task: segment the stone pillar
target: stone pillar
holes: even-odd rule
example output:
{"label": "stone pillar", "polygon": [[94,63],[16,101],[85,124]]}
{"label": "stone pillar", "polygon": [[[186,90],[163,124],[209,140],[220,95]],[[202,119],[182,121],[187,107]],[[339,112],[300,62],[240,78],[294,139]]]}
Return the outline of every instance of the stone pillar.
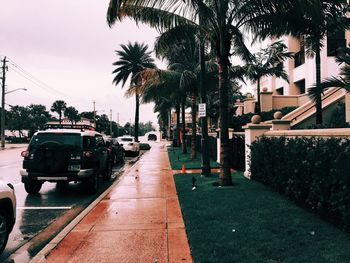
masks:
{"label": "stone pillar", "polygon": [[273,105],[272,96],[273,92],[269,92],[264,90],[260,93],[261,107],[261,111],[263,112],[267,112],[272,110],[273,109]]}
{"label": "stone pillar", "polygon": [[[245,169],[244,176],[248,178],[250,178],[251,175],[250,170],[250,154],[251,152],[250,147],[253,142],[259,137],[263,135],[263,134],[271,129],[271,125],[267,124],[260,124],[260,121],[252,121],[254,123],[251,123],[243,127],[245,130]],[[261,116],[255,115],[252,118],[252,120],[257,116],[259,117]]]}
{"label": "stone pillar", "polygon": [[254,98],[248,98],[244,100],[244,114],[251,113],[255,113],[255,103],[256,103]]}
{"label": "stone pillar", "polygon": [[235,114],[233,115],[240,116],[244,114],[244,103],[239,100],[241,99],[237,99],[235,103],[234,104],[235,109],[236,107]]}
{"label": "stone pillar", "polygon": [[344,120],[348,123],[350,123],[350,94],[348,91],[345,95],[345,106],[346,116],[346,120]]}

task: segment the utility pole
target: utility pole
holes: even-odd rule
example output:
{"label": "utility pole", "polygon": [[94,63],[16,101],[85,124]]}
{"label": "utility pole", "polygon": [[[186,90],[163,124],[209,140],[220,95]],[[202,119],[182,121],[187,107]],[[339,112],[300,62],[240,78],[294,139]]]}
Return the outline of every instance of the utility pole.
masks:
{"label": "utility pole", "polygon": [[110,109],[110,135],[112,138],[112,109]]}
{"label": "utility pole", "polygon": [[95,106],[96,102],[94,100],[93,103],[93,115],[94,127],[96,131],[96,125],[97,127],[96,122],[96,113]]}
{"label": "utility pole", "polygon": [[1,112],[1,148],[4,149],[5,147],[5,84],[7,67],[6,64],[6,55],[2,61],[3,62],[2,69],[2,78],[1,76],[2,82],[2,95]]}

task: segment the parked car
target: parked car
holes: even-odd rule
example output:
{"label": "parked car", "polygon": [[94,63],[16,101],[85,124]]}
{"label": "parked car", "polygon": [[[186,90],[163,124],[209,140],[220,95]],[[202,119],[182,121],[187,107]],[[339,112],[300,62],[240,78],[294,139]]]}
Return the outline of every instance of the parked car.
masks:
{"label": "parked car", "polygon": [[120,163],[123,163],[125,158],[125,150],[123,146],[116,140],[118,139],[110,138],[106,138],[106,144],[108,148],[110,155],[110,159],[113,165]]}
{"label": "parked car", "polygon": [[123,145],[124,151],[125,149],[125,154],[129,154],[133,156],[137,156],[139,155],[140,147],[140,143],[135,141],[135,138],[131,136],[127,135],[123,135],[125,136],[119,137],[118,136],[117,140],[122,147]]}
{"label": "parked car", "polygon": [[14,188],[11,184],[7,184],[0,180],[0,255],[1,255],[6,246],[10,232],[11,232],[15,223],[16,217],[16,200]]}
{"label": "parked car", "polygon": [[140,150],[150,150],[151,148],[150,144],[146,143],[140,143]]}
{"label": "parked car", "polygon": [[157,139],[157,135],[153,134],[149,134],[148,137],[148,141],[156,141]]}
{"label": "parked car", "polygon": [[29,143],[27,150],[22,152],[23,162],[23,169],[20,170],[25,189],[30,194],[34,194],[39,192],[43,183],[47,181],[50,182],[58,182],[80,181],[84,182],[85,186],[90,193],[95,193],[98,189],[99,174],[103,175],[104,179],[111,178],[112,168],[107,147],[101,134],[84,126],[79,129],[75,127],[71,129],[50,129],[36,132]]}

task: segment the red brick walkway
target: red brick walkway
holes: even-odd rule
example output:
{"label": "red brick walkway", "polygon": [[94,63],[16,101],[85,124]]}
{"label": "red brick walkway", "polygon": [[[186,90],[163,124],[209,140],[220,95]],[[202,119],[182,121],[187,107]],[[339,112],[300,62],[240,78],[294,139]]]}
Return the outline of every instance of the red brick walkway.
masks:
{"label": "red brick walkway", "polygon": [[96,263],[109,262],[147,262],[151,263],[172,262],[192,262],[188,243],[171,169],[165,147],[162,143],[154,145],[150,152],[145,153],[129,173],[125,174],[116,186],[61,242],[49,255],[45,261],[49,262],[92,262]]}

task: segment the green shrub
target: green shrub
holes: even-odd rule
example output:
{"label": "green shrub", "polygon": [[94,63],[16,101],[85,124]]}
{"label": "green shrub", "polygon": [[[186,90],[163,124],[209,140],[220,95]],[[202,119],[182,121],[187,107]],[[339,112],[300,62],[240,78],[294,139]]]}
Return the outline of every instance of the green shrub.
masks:
{"label": "green shrub", "polygon": [[245,136],[238,135],[234,135],[229,141],[231,150],[230,159],[231,168],[234,168],[235,170],[244,171],[245,169]]}
{"label": "green shrub", "polygon": [[269,186],[276,191],[287,196],[295,202],[336,223],[350,229],[350,139],[330,138],[326,139],[316,138],[297,138],[289,139],[284,137],[276,138],[262,137],[251,145],[251,178],[264,184]]}
{"label": "green shrub", "polygon": [[[246,124],[251,122],[251,117],[256,114],[251,113],[250,113],[239,116],[233,116],[232,119],[232,123],[231,128],[235,129],[233,130],[236,131],[243,131],[242,126],[245,126]],[[291,107],[285,107],[281,109],[275,109],[268,112],[262,112],[261,115],[262,121],[266,121],[274,119],[274,117],[273,116],[276,111],[281,111],[283,115],[283,116],[289,113],[297,108],[298,107],[289,106]]]}

